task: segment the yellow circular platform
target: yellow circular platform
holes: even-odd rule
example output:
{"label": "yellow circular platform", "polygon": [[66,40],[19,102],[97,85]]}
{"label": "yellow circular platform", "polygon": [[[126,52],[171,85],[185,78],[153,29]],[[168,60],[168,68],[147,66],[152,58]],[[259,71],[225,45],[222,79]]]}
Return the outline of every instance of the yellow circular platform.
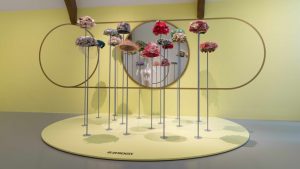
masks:
{"label": "yellow circular platform", "polygon": [[210,118],[210,127],[211,131],[206,132],[206,121],[201,122],[200,129],[201,139],[195,139],[197,132],[197,125],[195,117],[182,116],[182,127],[177,127],[178,121],[173,117],[168,117],[166,121],[166,134],[168,138],[164,140],[159,137],[162,135],[162,124],[158,124],[159,118],[154,118],[153,123],[155,129],[149,129],[150,125],[150,118],[143,117],[142,120],[132,116],[129,119],[129,131],[130,135],[124,135],[125,129],[125,124],[121,125],[121,116],[117,116],[117,121],[112,121],[111,126],[112,130],[107,131],[107,120],[104,116],[99,119],[93,113],[89,118],[89,129],[91,136],[84,138],[85,129],[82,125],[83,121],[83,116],[76,117],[63,120],[50,125],[43,130],[42,135],[42,139],[49,145],[59,150],[78,155],[90,157],[115,160],[138,161],[151,161],[174,160],[194,158],[214,155],[230,151],[240,147],[248,141],[249,137],[249,133],[245,128],[238,124],[224,119],[214,117]]}

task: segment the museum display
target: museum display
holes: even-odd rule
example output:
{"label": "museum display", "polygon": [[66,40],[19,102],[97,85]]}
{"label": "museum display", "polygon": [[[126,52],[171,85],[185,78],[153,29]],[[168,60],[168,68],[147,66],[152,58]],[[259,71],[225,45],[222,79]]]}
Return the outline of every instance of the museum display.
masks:
{"label": "museum display", "polygon": [[[239,147],[246,143],[249,138],[249,132],[243,127],[233,122],[215,117],[210,117],[209,110],[209,54],[215,51],[218,46],[215,42],[207,42],[201,43],[201,37],[208,33],[209,27],[207,22],[203,20],[195,20],[190,23],[189,27],[179,28],[167,21],[158,20],[140,23],[131,30],[130,22],[118,22],[115,28],[106,28],[101,35],[108,38],[108,48],[102,40],[98,40],[88,31],[96,25],[91,17],[86,16],[78,19],[78,27],[83,30],[85,36],[80,36],[75,40],[75,44],[83,49],[85,59],[84,82],[76,86],[84,90],[84,115],[68,119],[53,124],[44,129],[41,136],[47,144],[64,151],[85,156],[108,159],[141,161],[172,160],[200,157],[222,153]],[[194,105],[197,110],[196,116],[185,116],[185,110],[182,106],[182,92],[187,90],[197,92],[197,104]],[[196,59],[197,79],[197,87],[185,87],[181,79],[189,65],[189,59]],[[90,54],[88,50],[93,47],[97,47],[97,63],[96,67],[98,71],[97,82],[96,86],[89,84],[89,80],[93,77],[94,73],[89,73],[89,62]],[[200,68],[201,52],[206,54],[206,88],[200,87]],[[97,114],[89,114],[89,89],[97,89]],[[168,94],[166,90],[176,91],[174,105],[176,113],[175,117],[169,115],[166,100]],[[200,114],[200,93],[202,89],[206,89],[206,120],[204,113]],[[101,91],[107,91],[107,112],[100,112]],[[197,43],[197,51],[191,51],[189,47],[189,36],[195,36],[197,41],[191,43]],[[141,103],[143,99],[147,99],[146,107],[149,105],[149,115],[141,111]],[[100,74],[107,74],[107,86],[100,86],[101,79]],[[79,120],[83,120],[84,136],[80,133],[82,126],[77,124]],[[128,99],[136,96],[133,91],[137,91],[137,102]],[[137,112],[130,112],[129,106],[137,107]],[[102,50],[108,50],[107,56],[100,56]],[[169,150],[161,152],[153,151],[158,148]],[[65,144],[68,139],[75,140],[70,144]],[[108,58],[106,63],[101,62],[103,57]],[[229,143],[236,139],[240,141],[235,144]],[[149,91],[149,95],[141,95],[144,91]],[[185,29],[189,30],[193,34],[187,35]],[[101,69],[105,63],[108,69]],[[131,86],[128,82],[132,82],[137,86]],[[116,64],[119,58],[122,65]],[[120,68],[121,76],[117,76]],[[118,90],[122,91],[119,98]],[[119,79],[123,84],[118,85]],[[62,126],[67,127],[61,130]],[[125,156],[115,156],[119,154]]]}

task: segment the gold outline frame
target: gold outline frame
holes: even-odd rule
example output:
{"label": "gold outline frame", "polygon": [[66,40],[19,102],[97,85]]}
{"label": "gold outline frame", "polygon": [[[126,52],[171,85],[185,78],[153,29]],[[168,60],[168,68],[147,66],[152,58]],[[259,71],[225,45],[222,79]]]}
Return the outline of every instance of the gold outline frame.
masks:
{"label": "gold outline frame", "polygon": [[[256,27],[251,24],[245,20],[233,17],[218,17],[214,18],[205,18],[202,20],[234,20],[239,21],[251,27],[257,34],[262,42],[264,54],[263,55],[263,60],[261,65],[258,71],[251,79],[244,83],[240,85],[233,87],[210,88],[204,87],[206,88],[199,88],[202,90],[207,90],[205,89],[212,90],[233,90],[241,88],[248,85],[249,84],[255,80],[262,71],[264,67],[266,60],[266,54],[267,54],[265,41],[264,40],[261,34]],[[71,25],[70,23],[68,24],[62,24],[57,26],[49,31],[44,38],[41,44],[39,52],[39,60],[40,66],[44,75],[45,75],[50,82],[57,86],[65,88],[99,88],[110,89],[115,88],[120,89],[124,88],[133,89],[152,89],[149,87],[102,87],[90,86],[88,87],[80,86],[80,84],[76,86],[66,86],[60,85],[50,80],[45,73],[41,64],[41,52],[43,44],[49,34],[57,28],[63,26],[67,25]],[[169,22],[184,21],[189,21],[198,20],[196,19],[173,19],[169,20],[162,20],[165,21]],[[123,22],[134,23],[138,23],[143,22],[141,23],[155,21],[157,20],[141,20],[139,21],[123,21]],[[122,21],[115,21],[111,22],[95,22],[98,24],[116,24],[121,22]],[[198,88],[194,87],[182,87],[179,89],[184,90],[198,90]],[[175,87],[165,87],[165,89],[170,90],[176,90],[180,88]],[[152,88],[155,90],[161,89],[162,87],[160,88]],[[91,78],[93,74],[87,79],[88,80]],[[98,67],[98,62],[97,65]]]}

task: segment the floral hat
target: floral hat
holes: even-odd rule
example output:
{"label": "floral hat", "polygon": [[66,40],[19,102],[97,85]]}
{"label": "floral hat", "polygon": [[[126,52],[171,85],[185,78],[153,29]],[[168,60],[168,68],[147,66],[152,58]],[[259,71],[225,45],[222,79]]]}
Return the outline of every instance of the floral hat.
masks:
{"label": "floral hat", "polygon": [[133,42],[129,40],[124,40],[119,46],[119,47],[122,51],[133,52],[137,51],[139,50],[139,46]]}
{"label": "floral hat", "polygon": [[167,26],[166,22],[162,21],[156,21],[155,25],[154,26],[152,32],[153,30],[154,35],[157,35],[155,36],[164,34],[166,35],[168,34],[170,30],[168,24]]}
{"label": "floral hat", "polygon": [[123,22],[119,23],[117,26],[117,30],[119,34],[129,34],[131,30],[129,23]]}
{"label": "floral hat", "polygon": [[136,43],[139,47],[140,48],[139,51],[143,51],[145,48],[147,44],[143,41],[139,40],[137,41],[136,42]]}
{"label": "floral hat", "polygon": [[172,41],[175,42],[183,43],[186,42],[186,36],[184,30],[180,29],[174,29],[176,30],[172,30],[171,33]]}
{"label": "floral hat", "polygon": [[103,31],[105,32],[102,34],[109,36],[115,36],[119,34],[117,30],[109,28]]}
{"label": "floral hat", "polygon": [[96,25],[94,19],[93,19],[89,16],[84,16],[80,17],[77,21],[77,25],[78,25],[82,28],[88,28],[86,29],[94,27]]}
{"label": "floral hat", "polygon": [[157,40],[157,44],[159,45],[163,45],[163,41],[166,39],[163,38],[161,38]]}
{"label": "floral hat", "polygon": [[109,43],[110,46],[115,46],[119,45],[122,41],[120,37],[121,36],[111,36],[111,38],[110,38],[108,43]]}
{"label": "floral hat", "polygon": [[88,47],[97,46],[98,43],[96,39],[92,37],[88,36],[81,36],[77,38],[75,42],[76,45],[82,47]]}
{"label": "floral hat", "polygon": [[197,20],[195,21],[194,21],[190,24],[189,31],[195,33],[201,34],[205,34],[209,28],[208,24],[206,24],[208,23],[202,20]]}
{"label": "floral hat", "polygon": [[171,40],[165,39],[164,41],[163,39],[162,45],[163,49],[172,49],[174,46]]}
{"label": "floral hat", "polygon": [[205,42],[200,45],[201,52],[208,53],[214,52],[218,46],[216,43],[212,42]]}
{"label": "floral hat", "polygon": [[144,50],[143,52],[142,50],[142,55],[145,57],[150,57],[148,58],[157,57],[160,55],[160,50],[157,44],[153,42],[151,42],[147,44]]}
{"label": "floral hat", "polygon": [[97,40],[97,46],[100,48],[104,48],[105,47],[105,43],[101,40]]}

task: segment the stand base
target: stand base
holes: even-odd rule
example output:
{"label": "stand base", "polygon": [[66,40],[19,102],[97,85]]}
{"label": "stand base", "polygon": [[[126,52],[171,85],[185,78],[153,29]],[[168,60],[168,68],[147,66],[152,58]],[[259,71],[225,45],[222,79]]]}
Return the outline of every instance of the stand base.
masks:
{"label": "stand base", "polygon": [[161,136],[160,138],[164,140],[165,140],[169,137],[165,136]]}
{"label": "stand base", "polygon": [[[89,132],[94,134],[90,136],[85,136],[81,135],[86,131],[80,126],[84,116],[74,117],[53,123],[44,129],[42,133],[42,138],[45,143],[59,150],[78,155],[96,158],[116,160],[137,161],[151,161],[176,160],[203,157],[214,155],[230,151],[240,147],[248,141],[249,137],[249,132],[242,126],[228,120],[212,117],[210,119],[210,132],[205,132],[207,123],[204,120],[200,125],[200,137],[195,137],[197,130],[197,123],[194,117],[182,116],[182,127],[177,127],[178,123],[175,116],[166,118],[166,137],[162,139],[162,125],[155,123],[152,130],[148,130],[149,116],[142,119],[137,119],[136,116],[129,116],[130,125],[128,129],[128,135],[124,135],[125,126],[120,125],[120,119],[115,123],[111,123],[111,127],[107,132],[107,118],[103,116],[100,122],[95,119],[98,114],[91,114],[89,125]],[[153,121],[159,121],[159,118],[154,117]]]}
{"label": "stand base", "polygon": [[84,137],[88,137],[92,135],[90,134],[83,134]]}

